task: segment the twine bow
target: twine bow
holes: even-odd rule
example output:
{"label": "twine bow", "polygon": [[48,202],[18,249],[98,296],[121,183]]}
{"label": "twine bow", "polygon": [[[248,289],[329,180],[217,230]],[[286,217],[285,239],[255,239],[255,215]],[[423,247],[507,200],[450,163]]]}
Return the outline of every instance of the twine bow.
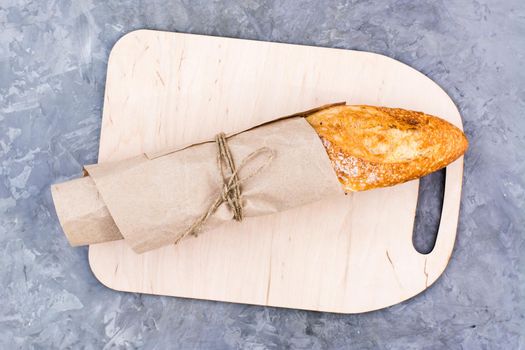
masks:
{"label": "twine bow", "polygon": [[[227,137],[223,132],[215,136],[215,142],[217,146],[217,160],[222,180],[222,184],[220,192],[212,204],[208,207],[207,211],[196,220],[181,236],[176,239],[175,244],[184,238],[189,235],[197,236],[199,231],[203,226],[210,216],[214,214],[221,204],[227,203],[233,214],[233,219],[237,221],[242,221],[243,217],[243,209],[241,189],[241,184],[251,178],[257,175],[269,165],[273,159],[274,155],[274,151],[267,147],[262,147],[252,152],[243,159],[238,167],[236,167],[229,147],[227,143]],[[239,179],[239,173],[246,165],[250,161],[256,157],[267,152],[268,156],[264,163],[249,174],[246,177]]]}

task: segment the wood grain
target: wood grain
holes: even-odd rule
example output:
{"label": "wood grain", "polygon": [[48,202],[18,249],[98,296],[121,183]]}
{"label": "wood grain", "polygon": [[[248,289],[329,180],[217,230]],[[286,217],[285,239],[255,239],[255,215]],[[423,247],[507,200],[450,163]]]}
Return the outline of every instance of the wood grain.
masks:
{"label": "wood grain", "polygon": [[[462,157],[447,168],[443,210],[435,249],[425,256],[412,247],[412,234],[418,190],[418,180],[398,186],[329,199],[269,217],[247,219],[241,224],[234,222],[219,229],[162,249],[137,255],[122,241],[90,245],[89,258],[94,275],[105,285],[117,290],[342,313],[356,313],[378,309],[401,302],[423,291],[439,277],[446,267],[454,245],[460,202],[463,162]],[[210,138],[219,131],[232,132],[285,115],[331,102],[346,101],[350,104],[382,105],[422,111],[441,117],[462,128],[461,119],[457,109],[446,93],[427,77],[398,61],[371,53],[144,30],[139,30],[126,35],[117,42],[109,58],[99,158],[100,162],[112,161]]]}

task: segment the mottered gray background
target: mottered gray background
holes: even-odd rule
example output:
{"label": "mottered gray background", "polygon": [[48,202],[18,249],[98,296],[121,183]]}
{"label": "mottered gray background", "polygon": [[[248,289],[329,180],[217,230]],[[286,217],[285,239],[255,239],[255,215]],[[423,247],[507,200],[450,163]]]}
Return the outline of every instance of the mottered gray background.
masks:
{"label": "mottered gray background", "polygon": [[[337,349],[341,348],[428,349],[525,349],[525,68],[525,5],[522,0],[354,1],[148,1],[58,0],[52,1],[0,0],[0,349],[84,348],[89,349],[192,349]],[[423,72],[443,87],[455,101],[463,117],[470,148],[465,159],[464,187],[457,243],[449,265],[443,276],[426,292],[404,303],[379,311],[355,315],[340,315],[115,292],[98,283],[87,264],[87,248],[69,248],[56,218],[49,191],[50,184],[80,176],[82,164],[96,163],[107,60],[113,44],[126,32],[144,28],[371,51],[393,57]],[[439,175],[423,181],[417,226],[418,242],[426,242],[439,210]]]}

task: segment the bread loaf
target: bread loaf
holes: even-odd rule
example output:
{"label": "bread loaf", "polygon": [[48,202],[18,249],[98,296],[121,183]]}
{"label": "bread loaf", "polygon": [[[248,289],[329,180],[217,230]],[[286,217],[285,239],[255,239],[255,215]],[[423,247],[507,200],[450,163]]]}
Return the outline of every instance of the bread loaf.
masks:
{"label": "bread loaf", "polygon": [[[228,143],[239,164],[248,153],[267,143],[278,154],[264,174],[249,185],[243,184],[244,216],[251,217],[269,214],[319,199],[333,191],[341,194],[340,182],[344,191],[350,192],[394,185],[423,176],[445,166],[463,154],[467,147],[467,141],[461,130],[441,119],[421,113],[399,109],[365,106],[348,106],[338,103],[299,113],[295,117],[304,117],[315,132],[302,119],[279,120],[230,137]],[[203,143],[150,159],[143,155],[119,162],[86,167],[90,176],[51,186],[53,198],[60,221],[69,240],[72,245],[92,244],[125,238],[136,252],[142,252],[175,242],[207,209],[217,192],[218,169],[215,161],[216,145],[208,143]],[[213,227],[232,218],[227,210],[213,217]],[[317,140],[318,135],[328,155],[329,162]],[[187,189],[192,186],[196,186],[202,192]],[[266,187],[265,180],[273,185]],[[319,156],[316,162],[311,156]],[[282,177],[284,173],[294,175]]]}
{"label": "bread loaf", "polygon": [[376,107],[363,105],[359,106],[336,105],[332,107],[320,110],[306,117],[307,120],[320,136],[340,182],[346,192],[360,191],[399,184],[428,174],[444,167],[464,154],[468,146],[467,138],[461,130],[448,122],[437,117],[418,112],[395,108]]}

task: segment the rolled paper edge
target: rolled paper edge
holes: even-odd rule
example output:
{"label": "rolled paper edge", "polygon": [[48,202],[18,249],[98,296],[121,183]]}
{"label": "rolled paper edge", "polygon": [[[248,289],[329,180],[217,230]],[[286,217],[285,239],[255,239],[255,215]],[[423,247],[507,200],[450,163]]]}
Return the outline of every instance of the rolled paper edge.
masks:
{"label": "rolled paper edge", "polygon": [[88,176],[57,184],[51,186],[51,192],[57,215],[66,237],[71,246],[81,246],[118,240],[123,238],[100,195],[93,180]]}

